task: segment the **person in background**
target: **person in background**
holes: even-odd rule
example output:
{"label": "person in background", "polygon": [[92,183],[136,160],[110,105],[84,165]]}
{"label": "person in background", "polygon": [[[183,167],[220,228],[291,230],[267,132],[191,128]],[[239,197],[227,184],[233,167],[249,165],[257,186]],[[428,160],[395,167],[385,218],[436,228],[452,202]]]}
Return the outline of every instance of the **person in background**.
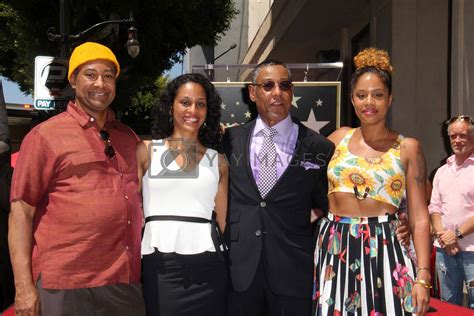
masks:
{"label": "person in background", "polygon": [[[358,315],[410,315],[414,312],[421,316],[428,310],[430,282],[430,238],[429,217],[425,195],[426,175],[426,166],[420,143],[413,138],[406,138],[386,126],[386,116],[392,101],[391,79],[392,69],[388,55],[385,51],[369,48],[359,53],[354,59],[356,70],[352,78],[351,91],[352,103],[361,124],[360,128],[341,127],[328,137],[337,146],[328,167],[329,194],[328,192],[330,214],[319,222],[317,246],[315,252],[315,267],[314,298],[317,305],[316,315],[348,315],[354,313]],[[394,233],[399,223],[397,212],[406,189],[409,217],[418,263],[416,268]]]}
{"label": "person in background", "polygon": [[9,221],[9,242],[16,287],[15,310],[17,316],[95,315],[99,316],[135,315],[140,316],[145,314],[140,278],[140,244],[142,221],[137,173],[136,152],[139,139],[130,128],[117,121],[110,107],[115,97],[117,79],[121,67],[111,49],[97,43],[87,42],[75,48],[70,58],[68,77],[76,98],[68,104],[66,111],[35,127],[23,140],[13,178],[11,194],[11,211]]}
{"label": "person in background", "polygon": [[13,279],[13,274],[8,247],[8,218],[10,210],[10,205],[9,201],[11,181],[13,170],[9,162],[10,148],[7,142],[0,140],[0,313],[6,308],[10,306],[13,302],[15,293]]}
{"label": "person in background", "polygon": [[224,156],[218,153],[221,147],[222,130],[219,123],[222,100],[212,84],[201,74],[185,74],[174,79],[168,85],[154,109],[152,136],[153,140],[139,145],[137,153],[139,177],[142,186],[143,202],[146,223],[142,242],[144,295],[147,315],[174,316],[192,316],[196,315],[217,316],[224,316],[226,312],[226,305],[228,277],[220,232],[225,229],[227,206],[228,169]]}
{"label": "person in background", "polygon": [[432,225],[435,232],[436,262],[436,268],[440,286],[442,300],[457,305],[463,305],[463,289],[465,284],[468,291],[469,308],[474,309],[474,183],[474,131],[473,120],[468,116],[460,115],[449,120],[447,129],[453,154],[442,167],[437,170],[433,183],[433,190],[429,207]]}

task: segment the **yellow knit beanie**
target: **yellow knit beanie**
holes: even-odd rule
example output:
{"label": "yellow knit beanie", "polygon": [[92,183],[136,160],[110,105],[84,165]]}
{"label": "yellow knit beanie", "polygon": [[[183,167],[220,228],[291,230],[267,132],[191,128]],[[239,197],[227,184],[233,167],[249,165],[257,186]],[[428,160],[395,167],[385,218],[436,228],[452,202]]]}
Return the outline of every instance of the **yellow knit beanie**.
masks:
{"label": "yellow knit beanie", "polygon": [[109,61],[113,63],[117,67],[116,77],[118,77],[120,70],[120,66],[113,52],[107,47],[101,44],[93,42],[87,42],[80,45],[75,48],[71,55],[69,62],[68,81],[70,79],[74,71],[80,66],[87,62],[100,59]]}

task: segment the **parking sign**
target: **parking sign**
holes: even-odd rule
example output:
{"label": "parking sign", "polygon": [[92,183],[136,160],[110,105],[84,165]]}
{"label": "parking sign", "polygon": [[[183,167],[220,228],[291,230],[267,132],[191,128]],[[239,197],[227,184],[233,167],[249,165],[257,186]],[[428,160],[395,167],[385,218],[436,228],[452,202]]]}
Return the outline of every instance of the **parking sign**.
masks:
{"label": "parking sign", "polygon": [[57,108],[64,108],[68,101],[74,98],[74,92],[70,86],[67,76],[68,70],[68,60],[54,57],[44,56],[37,56],[35,59],[35,71],[34,94],[34,108],[40,110],[51,110]]}

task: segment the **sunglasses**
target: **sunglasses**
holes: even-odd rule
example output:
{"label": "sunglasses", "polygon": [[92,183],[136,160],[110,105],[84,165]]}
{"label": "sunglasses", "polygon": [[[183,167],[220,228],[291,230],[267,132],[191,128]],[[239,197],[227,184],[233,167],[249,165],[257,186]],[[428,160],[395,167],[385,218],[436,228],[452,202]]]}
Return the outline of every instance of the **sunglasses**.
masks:
{"label": "sunglasses", "polygon": [[468,122],[472,125],[473,123],[473,121],[471,117],[467,115],[461,115],[459,116],[453,117],[445,122],[445,123],[449,125],[455,122],[459,121]]}
{"label": "sunglasses", "polygon": [[105,130],[101,130],[99,134],[100,134],[100,138],[104,141],[106,146],[105,145],[104,151],[105,155],[110,159],[112,159],[114,158],[116,154],[114,149],[111,144],[110,137],[109,133]]}
{"label": "sunglasses", "polygon": [[258,86],[263,88],[263,90],[269,92],[273,90],[276,85],[278,85],[279,89],[282,91],[290,91],[293,86],[292,82],[290,81],[282,81],[279,83],[277,83],[273,81],[267,81],[260,84],[253,84],[254,86]]}

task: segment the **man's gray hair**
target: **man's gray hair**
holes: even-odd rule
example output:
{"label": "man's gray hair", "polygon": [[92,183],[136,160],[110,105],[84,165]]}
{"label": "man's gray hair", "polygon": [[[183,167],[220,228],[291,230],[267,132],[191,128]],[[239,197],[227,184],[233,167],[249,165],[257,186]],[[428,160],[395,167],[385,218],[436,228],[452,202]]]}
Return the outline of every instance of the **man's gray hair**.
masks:
{"label": "man's gray hair", "polygon": [[466,115],[459,115],[461,116],[454,117],[448,120],[447,123],[447,132],[449,136],[449,130],[451,125],[457,122],[463,122],[469,125],[469,135],[472,137],[474,137],[474,127],[473,122],[471,117]]}
{"label": "man's gray hair", "polygon": [[260,63],[254,68],[252,78],[252,83],[255,84],[257,83],[257,78],[261,69],[270,66],[274,66],[279,65],[285,68],[288,72],[288,76],[290,81],[292,81],[291,75],[291,71],[290,70],[285,63],[282,62],[274,59],[268,59]]}

